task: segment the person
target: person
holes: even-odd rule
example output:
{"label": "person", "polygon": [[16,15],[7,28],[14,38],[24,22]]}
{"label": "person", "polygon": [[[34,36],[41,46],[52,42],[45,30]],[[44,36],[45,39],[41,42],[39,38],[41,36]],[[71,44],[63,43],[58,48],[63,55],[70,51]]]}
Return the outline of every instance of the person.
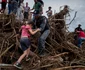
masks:
{"label": "person", "polygon": [[12,12],[16,15],[18,7],[18,4],[17,0],[11,0],[12,6]]}
{"label": "person", "polygon": [[34,0],[35,3],[32,9],[30,10],[34,10],[33,15],[33,21],[34,21],[36,13],[38,12],[40,14],[42,11],[42,5],[39,1],[38,3],[38,0]]}
{"label": "person", "polygon": [[9,15],[12,11],[12,5],[11,0],[9,0],[8,5],[8,13]]}
{"label": "person", "polygon": [[44,2],[42,0],[38,0],[38,3],[39,1],[42,5],[43,6],[44,6]]}
{"label": "person", "polygon": [[76,30],[81,31],[82,30],[81,25],[82,24],[78,24],[78,27],[75,28],[75,30],[78,29]]}
{"label": "person", "polygon": [[48,18],[52,16],[52,12],[51,8],[53,7],[48,7],[48,11],[46,11]]}
{"label": "person", "polygon": [[76,29],[77,31],[81,31],[82,30],[81,25],[82,24],[78,24],[78,27],[75,28],[74,33],[74,41],[75,39],[74,43],[77,47],[78,39],[78,32],[77,34]]}
{"label": "person", "polygon": [[6,8],[7,0],[2,0],[1,5],[3,13],[4,13],[4,12]]}
{"label": "person", "polygon": [[21,10],[21,12],[19,16],[19,19],[21,23],[22,23],[24,19],[23,10]]}
{"label": "person", "polygon": [[40,13],[42,16],[43,12],[44,2],[41,0],[39,0],[37,1],[41,3],[41,11]]}
{"label": "person", "polygon": [[21,11],[24,11],[24,2],[23,4],[24,0],[21,0],[19,4]]}
{"label": "person", "polygon": [[26,2],[26,6],[24,8],[24,19],[28,19],[30,8],[28,5],[28,2]]}
{"label": "person", "polygon": [[76,28],[76,33],[78,33],[78,47],[81,48],[82,48],[81,44],[82,46],[82,41],[85,40],[85,34],[83,30],[78,31]]}
{"label": "person", "polygon": [[20,0],[20,1],[17,12],[17,21],[18,19],[21,23],[23,21],[24,17],[24,5],[23,0]]}
{"label": "person", "polygon": [[38,40],[38,53],[40,56],[44,55],[45,49],[45,42],[50,32],[50,25],[49,27],[48,19],[44,16],[42,16],[38,13],[36,13],[35,20],[36,24],[35,24],[37,28],[40,28],[42,30],[40,32],[41,34]]}
{"label": "person", "polygon": [[29,25],[27,21],[26,21],[24,25],[22,25],[20,30],[21,32],[20,46],[23,52],[23,54],[22,54],[14,65],[16,67],[20,69],[22,69],[21,64],[21,62],[24,57],[28,58],[30,50],[30,44],[31,46],[30,42],[30,39],[29,39],[32,33],[32,35],[33,35],[39,31],[41,30],[38,28],[34,31],[32,30],[32,26],[33,22],[29,22]]}

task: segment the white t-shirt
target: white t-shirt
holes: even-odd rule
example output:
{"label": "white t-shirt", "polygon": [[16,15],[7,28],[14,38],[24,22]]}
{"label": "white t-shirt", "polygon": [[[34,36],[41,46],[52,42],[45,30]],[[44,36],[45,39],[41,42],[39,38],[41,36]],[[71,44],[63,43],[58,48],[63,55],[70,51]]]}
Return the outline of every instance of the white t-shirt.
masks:
{"label": "white t-shirt", "polygon": [[24,12],[24,3],[21,3],[20,7],[22,11],[23,10]]}
{"label": "white t-shirt", "polygon": [[47,16],[51,16],[53,14],[49,14],[52,13],[52,10],[48,10],[47,12]]}

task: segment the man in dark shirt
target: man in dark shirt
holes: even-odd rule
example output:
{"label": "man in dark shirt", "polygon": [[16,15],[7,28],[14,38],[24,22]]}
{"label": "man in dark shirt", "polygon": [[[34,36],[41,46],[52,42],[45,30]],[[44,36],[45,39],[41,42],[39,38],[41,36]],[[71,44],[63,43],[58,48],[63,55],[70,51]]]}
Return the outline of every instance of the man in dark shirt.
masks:
{"label": "man in dark shirt", "polygon": [[50,27],[48,21],[48,19],[44,16],[40,16],[40,14],[36,14],[35,19],[36,23],[36,27],[41,29],[41,34],[38,40],[38,51],[39,55],[43,55],[44,54],[45,46],[45,41],[48,36],[50,32]]}
{"label": "man in dark shirt", "polygon": [[77,28],[74,29],[80,31],[82,30],[81,25],[80,23]]}
{"label": "man in dark shirt", "polygon": [[75,32],[74,37],[74,41],[75,39],[74,44],[77,45],[78,41],[77,43],[78,39],[78,33],[76,33],[76,29],[77,31],[82,31],[81,24],[79,24],[77,28],[75,28],[75,30],[74,34]]}

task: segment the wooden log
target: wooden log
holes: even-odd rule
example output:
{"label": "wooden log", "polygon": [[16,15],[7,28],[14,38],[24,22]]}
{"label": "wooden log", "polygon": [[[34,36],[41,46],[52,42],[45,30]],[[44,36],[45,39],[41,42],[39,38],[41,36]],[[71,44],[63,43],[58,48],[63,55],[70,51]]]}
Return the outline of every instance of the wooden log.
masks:
{"label": "wooden log", "polygon": [[0,64],[0,68],[7,69],[12,70],[10,69],[15,70],[20,70],[18,69],[11,64]]}
{"label": "wooden log", "polygon": [[84,66],[78,65],[80,66],[68,66],[59,68],[51,69],[49,70],[63,70],[73,68],[85,68],[85,66]]}
{"label": "wooden log", "polygon": [[13,44],[3,52],[0,56],[0,59],[4,54],[5,56],[5,52],[6,54],[8,50],[14,46],[14,44]]}

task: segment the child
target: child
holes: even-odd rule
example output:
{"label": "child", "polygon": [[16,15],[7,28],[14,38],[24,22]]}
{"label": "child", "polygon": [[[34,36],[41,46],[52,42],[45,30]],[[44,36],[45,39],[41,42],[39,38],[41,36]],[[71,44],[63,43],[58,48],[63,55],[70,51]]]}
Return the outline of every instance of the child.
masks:
{"label": "child", "polygon": [[28,5],[28,2],[26,2],[26,6],[24,8],[24,19],[28,19],[30,8]]}
{"label": "child", "polygon": [[20,64],[22,60],[24,57],[28,57],[30,51],[30,47],[28,46],[32,45],[30,43],[30,39],[29,39],[32,33],[32,35],[33,35],[39,31],[41,30],[39,28],[34,31],[32,29],[32,23],[34,22],[29,22],[29,23],[28,25],[27,22],[28,24],[27,20],[24,25],[22,25],[20,30],[21,32],[21,37],[20,42],[21,48],[23,51],[23,53],[14,65],[16,67],[20,69],[22,69],[21,64]]}
{"label": "child", "polygon": [[52,16],[52,12],[51,8],[53,7],[48,7],[48,11],[46,11],[48,18]]}

